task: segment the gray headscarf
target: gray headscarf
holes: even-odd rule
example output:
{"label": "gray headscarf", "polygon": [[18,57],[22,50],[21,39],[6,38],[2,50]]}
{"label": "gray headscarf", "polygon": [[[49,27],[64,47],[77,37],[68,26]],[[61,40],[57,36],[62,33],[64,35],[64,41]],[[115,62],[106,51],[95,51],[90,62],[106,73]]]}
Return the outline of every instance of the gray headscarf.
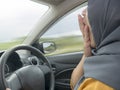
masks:
{"label": "gray headscarf", "polygon": [[97,47],[92,51],[93,55],[94,56],[86,58],[84,65],[84,74],[85,78],[93,78],[98,80],[112,87],[117,90],[120,90],[120,0],[88,0],[88,16],[89,20],[92,30],[93,34]]}

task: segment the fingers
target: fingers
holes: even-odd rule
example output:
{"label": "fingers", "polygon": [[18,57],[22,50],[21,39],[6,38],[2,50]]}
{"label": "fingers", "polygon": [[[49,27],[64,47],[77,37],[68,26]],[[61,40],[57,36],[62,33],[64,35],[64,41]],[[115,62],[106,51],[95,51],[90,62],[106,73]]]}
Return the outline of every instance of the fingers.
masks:
{"label": "fingers", "polygon": [[85,17],[87,12],[87,8],[82,11],[82,15]]}
{"label": "fingers", "polygon": [[86,57],[88,57],[92,55],[91,52],[91,46],[90,35],[89,26],[87,25],[85,17],[86,17],[86,10],[84,10],[82,14],[84,16],[78,15],[78,20],[80,29],[82,33],[84,41],[84,53]]}
{"label": "fingers", "polygon": [[86,25],[84,29],[84,36],[85,34],[84,41],[84,48],[85,56],[88,57],[92,55],[91,52],[91,45],[90,36],[89,27]]}
{"label": "fingers", "polygon": [[91,44],[90,39],[90,34],[88,26],[86,25],[84,29],[84,36],[85,34],[84,39],[85,48],[90,47],[90,42]]}
{"label": "fingers", "polygon": [[86,17],[87,9],[85,9],[82,11],[82,15],[79,14],[78,17],[79,26],[83,36],[84,38],[84,31],[83,31],[85,27],[87,24]]}
{"label": "fingers", "polygon": [[90,36],[89,27],[86,25],[84,29],[84,34],[85,38],[84,36],[84,41],[86,42],[90,41]]}
{"label": "fingers", "polygon": [[81,15],[78,15],[78,18],[79,26],[83,36],[84,36],[84,32],[83,34],[84,30],[83,32],[85,25],[83,21],[83,19]]}
{"label": "fingers", "polygon": [[90,39],[90,34],[88,25],[85,25],[83,21],[83,19],[81,15],[78,15],[78,19],[80,28],[85,42],[89,41]]}

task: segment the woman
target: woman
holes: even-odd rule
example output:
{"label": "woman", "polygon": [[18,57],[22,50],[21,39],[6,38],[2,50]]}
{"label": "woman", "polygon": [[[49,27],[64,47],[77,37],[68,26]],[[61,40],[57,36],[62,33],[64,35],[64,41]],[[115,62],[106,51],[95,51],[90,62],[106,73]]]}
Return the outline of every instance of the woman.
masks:
{"label": "woman", "polygon": [[[81,61],[78,65],[73,72],[71,79],[71,83],[72,89],[83,90],[120,90],[120,66],[120,47],[120,11],[119,13],[120,5],[120,0],[88,0],[88,6],[87,10],[88,12],[88,17],[85,10],[83,13],[84,18],[82,18],[79,14],[78,18],[80,26],[80,28],[82,32],[84,40],[85,52]],[[81,78],[80,80],[78,79]]]}

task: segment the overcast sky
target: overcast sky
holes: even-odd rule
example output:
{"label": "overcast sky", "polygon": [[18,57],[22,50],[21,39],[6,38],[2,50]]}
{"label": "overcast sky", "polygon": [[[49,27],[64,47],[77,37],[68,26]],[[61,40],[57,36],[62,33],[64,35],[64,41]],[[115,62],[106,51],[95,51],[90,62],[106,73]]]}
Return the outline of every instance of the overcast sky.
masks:
{"label": "overcast sky", "polygon": [[[0,0],[0,42],[5,42],[15,38],[18,37],[26,36],[35,25],[38,21],[45,11],[47,11],[48,7],[37,3],[29,0]],[[45,34],[50,36],[50,33],[52,33],[57,36],[63,34],[70,34],[68,33],[80,35],[81,33],[79,29],[77,17],[77,13],[78,15],[81,11],[82,10],[77,10],[77,11],[73,13],[65,18],[64,19],[64,20],[59,22],[55,27],[51,28],[52,30]]]}
{"label": "overcast sky", "polygon": [[34,26],[38,21],[39,19],[48,8],[49,7],[44,6],[29,0],[0,0],[0,42],[7,41],[10,39],[16,38],[16,36],[20,37],[28,34],[28,33]]}

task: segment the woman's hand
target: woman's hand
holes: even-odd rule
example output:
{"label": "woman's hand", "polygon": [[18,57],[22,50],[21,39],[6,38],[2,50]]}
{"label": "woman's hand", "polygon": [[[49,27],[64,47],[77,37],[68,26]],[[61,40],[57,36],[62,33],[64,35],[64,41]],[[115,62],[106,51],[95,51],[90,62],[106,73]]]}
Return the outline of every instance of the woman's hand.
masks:
{"label": "woman's hand", "polygon": [[86,14],[86,10],[84,10],[82,14],[83,16],[83,17],[80,15],[78,15],[79,26],[83,36],[84,42],[84,53],[85,57],[88,57],[92,55],[91,51],[91,47],[90,34],[91,34],[90,31],[88,23],[86,17],[87,17]]}
{"label": "woman's hand", "polygon": [[84,61],[86,57],[88,57],[92,55],[91,52],[91,45],[90,34],[89,27],[86,17],[87,17],[86,14],[86,10],[84,10],[82,14],[84,17],[83,17],[80,15],[78,15],[78,18],[80,29],[82,33],[84,41],[84,54],[82,58],[77,66],[73,71],[72,75],[71,76],[71,86],[72,90],[74,90],[74,88],[76,84],[80,78],[83,74],[84,73],[83,68]]}

